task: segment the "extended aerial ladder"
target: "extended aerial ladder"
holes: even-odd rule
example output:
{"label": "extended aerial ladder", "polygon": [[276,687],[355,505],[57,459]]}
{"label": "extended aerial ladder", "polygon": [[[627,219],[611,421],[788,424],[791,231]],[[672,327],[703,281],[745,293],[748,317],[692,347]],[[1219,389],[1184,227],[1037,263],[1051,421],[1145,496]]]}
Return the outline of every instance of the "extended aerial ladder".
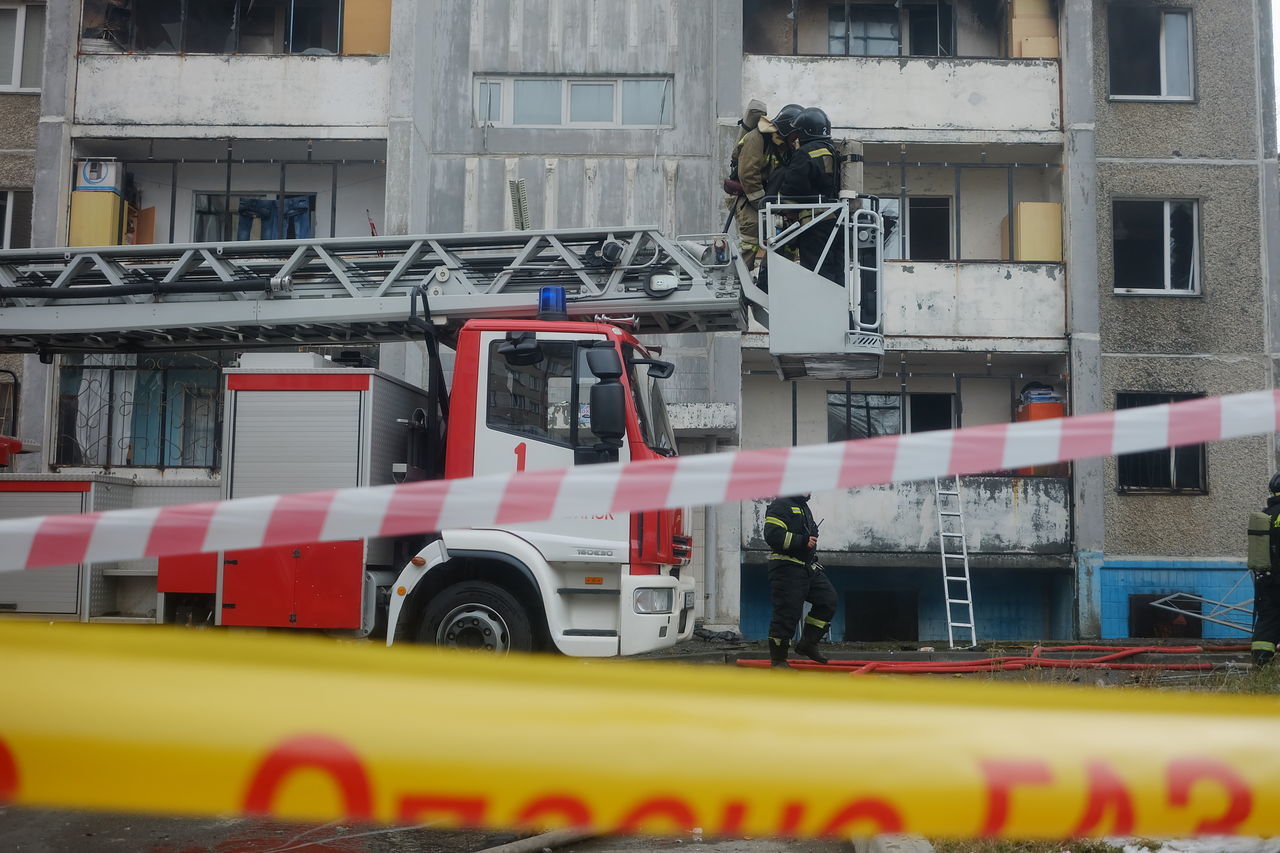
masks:
{"label": "extended aerial ladder", "polygon": [[[770,346],[782,377],[859,378],[878,375],[883,351],[878,212],[863,196],[809,204],[771,203],[768,207],[767,263],[774,272],[772,294],[758,288],[727,235],[666,236],[654,228],[577,229],[394,237],[372,237],[0,251],[0,353],[134,352],[390,342],[418,338],[426,321],[446,344],[468,319],[536,317],[540,288],[558,284],[567,290],[570,319],[607,319],[644,335],[747,330],[749,311],[770,330]],[[832,281],[782,255],[795,239],[824,215],[837,224],[828,246],[850,260],[843,281]]]}

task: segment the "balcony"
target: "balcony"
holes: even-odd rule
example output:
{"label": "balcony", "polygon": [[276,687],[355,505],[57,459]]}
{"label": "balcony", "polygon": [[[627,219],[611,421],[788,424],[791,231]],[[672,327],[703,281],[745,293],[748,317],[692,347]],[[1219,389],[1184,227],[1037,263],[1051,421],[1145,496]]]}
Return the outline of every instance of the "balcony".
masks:
{"label": "balcony", "polygon": [[[971,560],[977,567],[1054,568],[1067,566],[1071,552],[1069,499],[1070,479],[1061,477],[1022,477],[980,476],[963,478],[963,508]],[[938,565],[939,556],[934,483],[921,481],[815,494],[810,502],[815,518],[822,519],[821,551],[830,562],[880,565]],[[761,534],[767,501],[742,503],[742,549],[761,553],[769,549]]]}
{"label": "balcony", "polygon": [[777,106],[792,101],[824,107],[836,129],[852,129],[862,141],[1057,143],[1061,125],[1057,21],[1048,0],[1011,5],[979,0],[940,0],[936,3],[846,2],[835,0],[797,0],[791,3],[744,0],[744,94]]}
{"label": "balcony", "polygon": [[80,127],[92,126],[94,136],[229,136],[234,128],[253,127],[255,136],[294,136],[301,127],[310,138],[385,138],[389,112],[390,64],[386,56],[288,56],[83,54],[79,57],[75,121]]}
{"label": "balcony", "polygon": [[1066,352],[1066,289],[1060,263],[892,261],[885,264],[884,275],[885,292],[884,325],[887,349],[901,351],[1047,353]]}

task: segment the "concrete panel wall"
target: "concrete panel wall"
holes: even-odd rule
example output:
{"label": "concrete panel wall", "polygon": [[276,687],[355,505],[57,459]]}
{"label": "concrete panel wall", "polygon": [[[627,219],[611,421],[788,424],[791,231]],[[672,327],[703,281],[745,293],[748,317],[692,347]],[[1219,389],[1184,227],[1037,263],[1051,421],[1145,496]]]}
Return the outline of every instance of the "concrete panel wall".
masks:
{"label": "concrete panel wall", "polygon": [[1056,60],[1023,60],[847,57],[789,57],[748,55],[743,58],[743,88],[770,103],[820,104],[829,115],[835,128],[969,131],[1057,131],[1060,127],[1059,69]]}
{"label": "concrete panel wall", "polygon": [[1259,129],[1257,121],[1258,65],[1253,61],[1257,40],[1254,4],[1245,0],[1151,0],[1153,5],[1192,11],[1195,103],[1174,104],[1110,101],[1107,12],[1107,0],[1093,0],[1095,49],[1094,84],[1097,101],[1097,146],[1099,155],[1167,157],[1255,158],[1259,156]]}
{"label": "concrete panel wall", "polygon": [[80,57],[75,96],[75,121],[82,125],[163,125],[181,127],[217,126],[352,127],[368,128],[370,136],[384,136],[389,117],[390,63],[382,57],[85,55]]}
{"label": "concrete panel wall", "polygon": [[[1158,352],[1258,352],[1264,348],[1263,310],[1266,291],[1261,270],[1261,234],[1259,217],[1250,214],[1258,210],[1259,169],[1248,166],[1230,166],[1103,163],[1099,167],[1098,200],[1098,254],[1104,350]],[[1114,270],[1112,227],[1112,199],[1136,197],[1200,199],[1202,297],[1113,296]]]}
{"label": "concrete panel wall", "polygon": [[[1107,519],[1105,545],[1108,558],[1120,555],[1168,555],[1172,557],[1243,557],[1246,543],[1244,533],[1248,512],[1261,507],[1266,496],[1267,481],[1273,470],[1269,437],[1262,436],[1209,444],[1206,451],[1207,495],[1118,494],[1115,457],[1105,459],[1104,513]],[[1104,403],[1114,408],[1116,391],[1149,391],[1199,393],[1219,395],[1271,388],[1269,361],[1261,352],[1254,355],[1225,355],[1177,358],[1131,355],[1103,357]]]}
{"label": "concrete panel wall", "polygon": [[[720,116],[737,116],[743,104],[720,104],[716,25],[723,3],[671,0],[642,4],[611,0],[480,0],[441,0],[428,4],[435,14],[419,15],[417,48],[421,66],[413,119],[428,160],[421,189],[432,201],[416,206],[412,227],[430,231],[501,229],[510,222],[508,179],[526,179],[534,227],[570,227],[635,223],[657,225],[669,231],[704,232],[719,227]],[[472,95],[477,75],[521,75],[621,77],[636,75],[671,76],[675,96],[672,128],[531,128],[486,126],[476,120]]]}
{"label": "concrete panel wall", "polygon": [[40,94],[0,94],[0,150],[25,149],[35,150],[36,145],[36,131],[40,113]]}
{"label": "concrete panel wall", "polygon": [[[1070,550],[1067,480],[1056,478],[967,477],[963,479],[963,505],[968,546],[971,554],[1063,554]],[[816,519],[823,519],[819,545],[822,552],[891,553],[926,553],[935,557],[939,550],[934,487],[931,480],[816,494],[809,503]],[[743,502],[742,543],[745,550],[768,551],[762,532],[767,501]]]}
{"label": "concrete panel wall", "polygon": [[932,337],[1037,338],[1065,339],[1066,299],[1060,264],[999,263],[945,263],[908,261],[885,264],[885,334],[893,336]]}

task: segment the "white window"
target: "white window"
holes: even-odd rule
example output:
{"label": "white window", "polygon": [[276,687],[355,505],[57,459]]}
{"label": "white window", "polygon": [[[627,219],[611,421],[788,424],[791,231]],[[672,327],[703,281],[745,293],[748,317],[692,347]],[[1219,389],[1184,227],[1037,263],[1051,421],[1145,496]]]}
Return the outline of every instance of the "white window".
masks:
{"label": "white window", "polygon": [[1184,10],[1168,10],[1145,5],[1112,5],[1108,11],[1108,35],[1110,78],[1110,96],[1114,99],[1189,101],[1193,99],[1193,62],[1191,12]]}
{"label": "white window", "polygon": [[1191,295],[1199,293],[1198,201],[1190,199],[1167,200],[1113,200],[1114,289],[1118,292],[1133,293],[1161,293]]}
{"label": "white window", "polygon": [[0,249],[18,249],[30,247],[33,193],[26,191],[10,191],[0,190]]}
{"label": "white window", "polygon": [[477,123],[498,126],[541,127],[671,127],[674,100],[673,81],[669,78],[528,78],[486,76],[477,79],[475,90]]}
{"label": "white window", "polygon": [[1,4],[0,9],[0,91],[39,91],[41,85],[46,9],[45,4]]}

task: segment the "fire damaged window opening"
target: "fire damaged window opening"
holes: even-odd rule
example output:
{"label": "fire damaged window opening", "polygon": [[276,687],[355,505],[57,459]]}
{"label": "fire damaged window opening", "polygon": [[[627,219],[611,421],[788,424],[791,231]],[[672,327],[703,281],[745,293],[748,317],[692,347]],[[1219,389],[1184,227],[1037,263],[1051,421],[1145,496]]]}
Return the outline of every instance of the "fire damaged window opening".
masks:
{"label": "fire damaged window opening", "polygon": [[848,381],[844,392],[827,392],[827,409],[828,441],[832,442],[906,433],[915,433],[953,428],[955,424],[955,395],[948,393],[872,393],[854,392]]}
{"label": "fire damaged window opening", "polygon": [[[956,24],[956,6],[952,0],[803,0],[788,3],[775,0],[743,0],[743,49],[745,53],[761,55],[812,55],[878,57],[914,56],[925,57],[953,57],[957,55]],[[1001,18],[999,0],[971,0],[976,4],[973,11],[979,26],[996,31]]]}
{"label": "fire damaged window opening", "polygon": [[1194,99],[1194,65],[1192,16],[1189,10],[1163,9],[1147,4],[1137,5],[1112,5],[1107,11],[1110,96],[1115,99],[1190,101]]}
{"label": "fire damaged window opening", "polygon": [[1195,199],[1150,200],[1146,199],[1115,199],[1112,204],[1113,222],[1114,290],[1119,293],[1198,295],[1200,291],[1199,268],[1200,262],[1198,203]]}
{"label": "fire damaged window opening", "polygon": [[341,51],[344,0],[86,0],[83,17],[83,37],[111,41],[121,49],[147,53],[158,53],[338,55]]}
{"label": "fire damaged window opening", "polygon": [[[1207,494],[1205,444],[1193,445],[1117,456],[1118,491],[1122,493],[1162,493]],[[1175,393],[1121,392],[1116,394],[1116,409],[1165,404],[1204,397],[1199,393]]]}

